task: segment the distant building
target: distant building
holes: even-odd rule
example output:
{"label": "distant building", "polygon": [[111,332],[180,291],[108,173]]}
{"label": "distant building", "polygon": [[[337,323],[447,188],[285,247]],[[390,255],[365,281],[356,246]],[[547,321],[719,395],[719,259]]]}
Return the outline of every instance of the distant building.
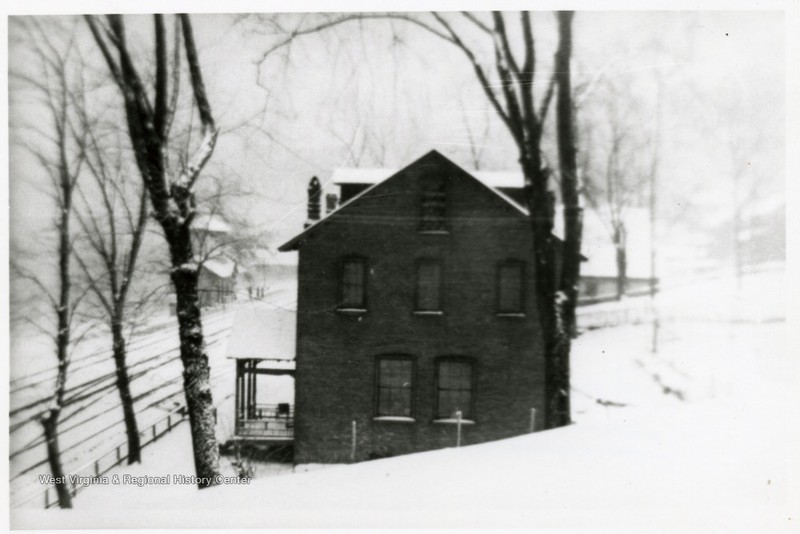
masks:
{"label": "distant building", "polygon": [[226,304],[235,300],[236,283],[239,270],[231,245],[232,235],[232,228],[221,216],[214,214],[197,214],[191,224],[191,233],[194,250],[200,266],[198,285],[200,307],[207,307]]}
{"label": "distant building", "polygon": [[462,444],[471,444],[518,435],[531,431],[532,410],[544,413],[544,361],[541,336],[535,316],[533,265],[528,264],[532,245],[526,210],[512,197],[468,173],[434,150],[400,171],[366,186],[362,182],[341,183],[341,206],[280,247],[281,251],[299,251],[297,315],[296,319],[294,439],[296,463],[331,463],[382,457]]}

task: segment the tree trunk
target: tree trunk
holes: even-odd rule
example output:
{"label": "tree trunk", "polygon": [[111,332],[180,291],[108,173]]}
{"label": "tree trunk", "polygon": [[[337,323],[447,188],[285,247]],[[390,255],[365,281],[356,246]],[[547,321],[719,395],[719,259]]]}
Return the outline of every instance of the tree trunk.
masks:
{"label": "tree trunk", "polygon": [[615,246],[617,274],[617,279],[616,283],[617,287],[617,300],[621,300],[625,296],[627,281],[627,261],[626,250],[623,245],[620,245],[616,247]]}
{"label": "tree trunk", "polygon": [[70,291],[71,293],[70,262],[72,251],[72,244],[70,236],[70,219],[72,208],[73,179],[69,174],[69,165],[67,161],[66,140],[62,132],[59,138],[59,177],[61,192],[61,207],[60,219],[57,227],[59,235],[59,301],[56,310],[58,331],[56,337],[57,359],[58,363],[55,387],[48,412],[41,420],[47,445],[48,462],[53,476],[57,479],[56,489],[59,499],[59,507],[64,508],[71,508],[72,504],[63,469],[58,442],[58,421],[65,397],[67,373],[69,365],[69,350],[71,330],[70,314],[71,310]]}
{"label": "tree trunk", "polygon": [[47,415],[41,419],[41,423],[43,427],[47,451],[47,458],[51,473],[56,479],[55,487],[57,494],[59,507],[65,509],[72,509],[72,498],[68,484],[61,461],[57,427],[60,409],[51,409]]}
{"label": "tree trunk", "polygon": [[198,484],[201,488],[212,485],[219,472],[219,454],[215,431],[215,412],[212,400],[209,364],[204,344],[198,297],[198,266],[193,253],[190,226],[195,212],[193,184],[213,152],[218,132],[211,115],[211,109],[206,96],[190,21],[188,15],[178,15],[181,24],[193,95],[203,129],[203,139],[190,164],[182,170],[180,176],[170,180],[166,158],[169,119],[174,110],[168,105],[165,28],[162,15],[154,15],[156,68],[154,105],[150,105],[148,95],[135,68],[125,40],[125,25],[120,15],[107,15],[112,45],[119,54],[119,64],[114,58],[99,26],[90,15],[86,19],[94,38],[122,93],[128,129],[136,163],[148,192],[155,219],[160,223],[169,248],[172,268],[171,277],[176,293],[181,358],[184,370],[184,389],[190,422],[197,478],[209,480],[210,484]]}
{"label": "tree trunk", "polygon": [[215,484],[214,480],[219,471],[219,453],[215,430],[216,422],[216,415],[212,400],[208,359],[205,349],[198,295],[198,274],[197,265],[194,261],[188,229],[183,231],[186,235],[182,240],[180,235],[173,235],[171,243],[173,270],[171,276],[175,289],[177,304],[176,308],[179,325],[181,359],[183,364],[184,388],[191,429],[196,473],[197,477],[210,479],[210,486]]}
{"label": "tree trunk", "polygon": [[141,451],[140,438],[132,397],[126,361],[126,343],[121,322],[115,320],[111,325],[113,344],[113,355],[116,369],[117,387],[120,397],[126,429],[128,448],[128,464],[141,462]]}
{"label": "tree trunk", "polygon": [[559,426],[553,410],[557,409],[559,393],[558,374],[559,347],[560,341],[557,313],[555,302],[557,283],[556,243],[552,236],[553,214],[549,201],[546,171],[540,168],[541,163],[537,156],[531,156],[525,166],[528,183],[528,205],[531,217],[536,275],[536,300],[539,323],[543,339],[545,358],[545,428],[553,428]]}
{"label": "tree trunk", "polygon": [[579,197],[577,169],[577,151],[575,140],[571,78],[572,21],[574,13],[570,11],[558,11],[559,41],[555,69],[557,73],[558,87],[556,111],[558,150],[561,178],[561,195],[564,206],[564,249],[558,290],[555,295],[554,301],[556,328],[554,333],[557,339],[553,347],[551,391],[548,396],[550,407],[548,411],[551,418],[550,427],[566,426],[571,423],[570,402],[570,364],[571,334],[575,329],[576,320],[575,311],[578,295],[578,286],[580,274],[580,254],[583,220]]}
{"label": "tree trunk", "polygon": [[621,300],[625,295],[627,287],[627,254],[625,238],[625,231],[621,224],[614,229],[614,239],[615,255],[617,276],[616,277],[616,296],[617,300]]}

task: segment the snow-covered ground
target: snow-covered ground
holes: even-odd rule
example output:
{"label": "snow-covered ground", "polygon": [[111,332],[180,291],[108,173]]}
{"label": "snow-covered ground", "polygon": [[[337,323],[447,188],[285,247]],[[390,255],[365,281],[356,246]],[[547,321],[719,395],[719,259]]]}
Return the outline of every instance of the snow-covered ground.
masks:
{"label": "snow-covered ground", "polygon": [[[798,365],[794,354],[787,350],[781,270],[749,276],[738,296],[732,281],[705,282],[662,294],[663,309],[687,312],[688,320],[666,313],[658,332],[658,353],[652,353],[652,324],[646,323],[587,330],[574,343],[572,366],[574,426],[471,447],[447,449],[302,473],[262,472],[249,486],[226,485],[200,491],[189,485],[113,485],[92,487],[78,495],[73,512],[12,510],[12,526],[111,526],[432,527],[523,527],[642,532],[780,532],[798,530],[800,495],[798,491]],[[192,474],[188,425],[184,425],[145,452],[144,464],[119,471],[135,475]],[[631,298],[616,307],[640,305]]]}
{"label": "snow-covered ground", "polygon": [[[60,418],[59,438],[63,465],[67,473],[92,474],[96,460],[103,471],[116,460],[117,445],[124,456],[126,439],[109,340],[99,333],[82,342],[74,351],[67,378],[67,405]],[[37,476],[48,472],[45,447],[39,415],[51,396],[55,373],[52,346],[45,353],[30,350],[45,344],[39,336],[14,332],[12,339],[12,378],[10,384],[10,499],[12,507],[42,507],[46,497]],[[182,369],[180,362],[176,318],[165,313],[150,318],[129,341],[127,359],[139,429],[144,441],[150,437],[150,425],[161,421],[159,431],[168,425],[164,418],[183,404]],[[237,309],[267,305],[262,302],[244,302],[225,308],[205,309],[203,318],[206,345],[212,369],[211,379],[220,412],[220,440],[230,435],[230,425],[226,426],[224,414],[232,413],[234,372],[232,362],[226,358],[226,347],[232,319]],[[296,286],[288,282],[270,288],[270,306],[279,306],[296,298]],[[50,491],[49,500],[54,501],[54,493]]]}

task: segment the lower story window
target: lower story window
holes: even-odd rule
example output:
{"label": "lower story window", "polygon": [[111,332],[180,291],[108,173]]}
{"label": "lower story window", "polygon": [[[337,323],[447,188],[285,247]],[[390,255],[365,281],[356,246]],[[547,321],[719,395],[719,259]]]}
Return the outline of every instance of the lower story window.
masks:
{"label": "lower story window", "polygon": [[463,419],[469,419],[473,417],[472,409],[473,401],[474,371],[472,362],[468,360],[458,360],[442,359],[437,362],[437,418],[456,418],[459,410]]}
{"label": "lower story window", "polygon": [[392,356],[379,358],[377,364],[377,416],[389,416],[412,417],[413,367],[412,358]]}

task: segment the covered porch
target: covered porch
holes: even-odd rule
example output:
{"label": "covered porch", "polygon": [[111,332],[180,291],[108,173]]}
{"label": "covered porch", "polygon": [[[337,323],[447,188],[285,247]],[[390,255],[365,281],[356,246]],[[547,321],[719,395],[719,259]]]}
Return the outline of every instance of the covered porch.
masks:
{"label": "covered porch", "polygon": [[269,308],[260,303],[237,311],[227,349],[228,357],[235,361],[235,387],[233,439],[240,440],[273,443],[292,443],[294,438],[294,377],[295,371],[294,352],[295,315],[293,310]]}
{"label": "covered porch", "polygon": [[[270,384],[269,377],[274,376],[294,377],[293,362],[249,358],[236,360],[236,380],[235,403],[236,408],[234,437],[244,439],[278,441],[292,441],[294,437],[294,404],[289,402],[270,403],[267,389]],[[279,368],[284,367],[290,362],[292,369]],[[262,394],[258,395],[261,388]]]}

